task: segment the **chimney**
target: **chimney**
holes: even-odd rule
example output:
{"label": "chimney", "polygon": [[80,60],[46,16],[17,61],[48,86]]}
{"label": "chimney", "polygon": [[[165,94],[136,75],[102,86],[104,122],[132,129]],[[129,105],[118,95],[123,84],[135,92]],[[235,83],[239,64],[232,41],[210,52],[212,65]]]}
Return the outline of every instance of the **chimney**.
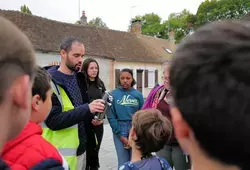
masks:
{"label": "chimney", "polygon": [[142,25],[141,20],[133,20],[131,23],[131,27],[130,32],[133,33],[137,34],[141,34],[142,31],[141,30]]}
{"label": "chimney", "polygon": [[175,43],[175,33],[172,29],[169,33],[169,41],[173,43]]}
{"label": "chimney", "polygon": [[87,18],[85,14],[85,11],[82,11],[82,15],[80,19],[80,24],[83,25],[87,25]]}

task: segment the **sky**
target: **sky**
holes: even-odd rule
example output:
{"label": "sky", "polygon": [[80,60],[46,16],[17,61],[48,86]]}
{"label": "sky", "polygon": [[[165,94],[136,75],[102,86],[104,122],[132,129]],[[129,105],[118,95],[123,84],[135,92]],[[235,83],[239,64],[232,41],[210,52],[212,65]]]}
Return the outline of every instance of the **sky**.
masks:
{"label": "sky", "polygon": [[[85,11],[88,21],[96,17],[100,17],[107,25],[111,29],[123,31],[127,31],[129,24],[130,19],[137,15],[141,15],[154,12],[160,16],[163,20],[167,20],[170,13],[176,12],[176,13],[180,12],[185,8],[191,12],[195,14],[201,2],[206,0],[7,0],[0,0],[0,9],[11,10],[20,10],[20,6],[26,4],[29,8],[31,10],[32,14],[54,20],[70,23],[75,23],[79,18],[83,10]],[[79,1],[80,3],[80,13],[79,10]]]}

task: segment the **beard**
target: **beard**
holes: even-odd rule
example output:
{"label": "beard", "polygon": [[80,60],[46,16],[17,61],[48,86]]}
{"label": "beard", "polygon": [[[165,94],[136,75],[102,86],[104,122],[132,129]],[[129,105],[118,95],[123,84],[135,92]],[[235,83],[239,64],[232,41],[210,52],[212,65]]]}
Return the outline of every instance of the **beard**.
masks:
{"label": "beard", "polygon": [[80,71],[81,67],[81,64],[79,63],[75,64],[68,59],[70,58],[67,58],[66,63],[67,68],[71,70],[72,71],[76,72]]}

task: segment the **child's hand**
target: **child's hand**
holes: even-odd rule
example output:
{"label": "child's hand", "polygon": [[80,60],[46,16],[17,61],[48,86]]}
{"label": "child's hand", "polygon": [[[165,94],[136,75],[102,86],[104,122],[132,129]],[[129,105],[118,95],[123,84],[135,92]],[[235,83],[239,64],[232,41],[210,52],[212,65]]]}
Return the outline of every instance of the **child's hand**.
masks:
{"label": "child's hand", "polygon": [[120,136],[120,140],[121,140],[123,144],[127,146],[128,144],[128,139],[127,138],[122,136],[121,138]]}
{"label": "child's hand", "polygon": [[120,137],[120,140],[123,142],[125,150],[126,149],[130,149],[131,147],[129,145],[128,139],[125,137]]}

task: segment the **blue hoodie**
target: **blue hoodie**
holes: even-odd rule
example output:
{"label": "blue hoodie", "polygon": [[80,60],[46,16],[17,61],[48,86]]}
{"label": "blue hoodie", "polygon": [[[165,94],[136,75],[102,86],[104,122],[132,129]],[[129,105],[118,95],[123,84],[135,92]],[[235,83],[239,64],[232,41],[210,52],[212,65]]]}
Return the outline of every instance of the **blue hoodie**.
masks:
{"label": "blue hoodie", "polygon": [[132,121],[132,116],[136,111],[140,110],[144,103],[144,99],[142,95],[139,91],[132,88],[128,90],[124,90],[123,88],[118,88],[112,91],[113,98],[113,102],[111,107],[109,110],[107,118],[108,118],[110,125],[114,134],[121,136],[121,131],[119,123],[119,121]]}

